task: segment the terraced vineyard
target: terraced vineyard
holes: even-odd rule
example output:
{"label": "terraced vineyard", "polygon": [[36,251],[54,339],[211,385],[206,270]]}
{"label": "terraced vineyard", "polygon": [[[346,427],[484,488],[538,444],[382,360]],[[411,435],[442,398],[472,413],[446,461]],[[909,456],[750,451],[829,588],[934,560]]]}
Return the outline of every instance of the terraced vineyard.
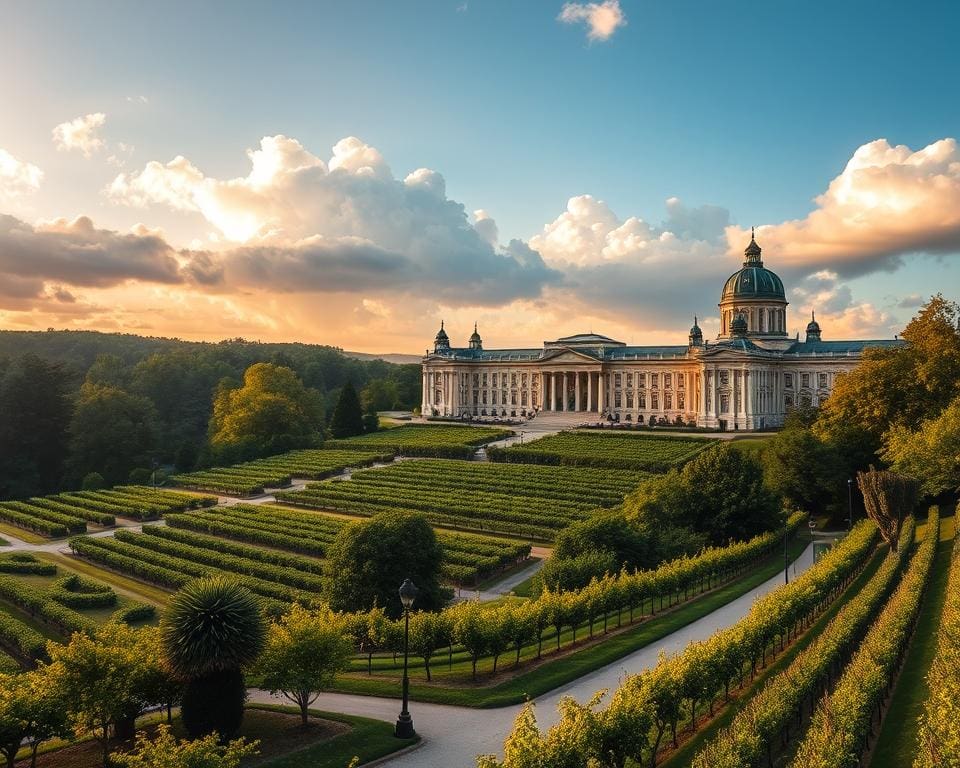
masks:
{"label": "terraced vineyard", "polygon": [[105,621],[110,619],[133,622],[151,619],[155,614],[155,606],[120,597],[110,586],[75,574],[59,575],[58,567],[29,553],[12,553],[0,557],[0,658],[0,669],[4,667],[6,657],[15,660],[17,666],[28,666],[36,660],[45,658],[45,645],[48,635],[65,639],[74,631],[91,631]]}
{"label": "terraced vineyard", "polygon": [[51,496],[30,498],[24,501],[12,501],[0,502],[0,520],[45,536],[57,537],[86,532],[88,522],[101,526],[113,526],[117,516],[134,518],[141,520],[156,518],[168,511],[177,511],[215,504],[216,498],[141,486],[120,486],[110,490],[68,492]]}
{"label": "terraced vineyard", "polygon": [[386,467],[353,473],[351,480],[312,484],[303,490],[278,493],[277,499],[297,506],[367,516],[386,510],[402,510],[425,513],[432,522],[442,526],[485,531],[549,540],[562,528],[585,517],[594,509],[616,505],[648,475],[632,471],[591,468],[498,465],[478,462],[443,460],[424,460],[398,463]]}
{"label": "terraced vineyard", "polygon": [[458,459],[467,459],[472,456],[476,447],[512,435],[512,430],[490,427],[477,427],[456,425],[410,424],[357,437],[327,441],[326,446],[330,448],[365,449],[385,449],[404,456],[411,456]]}
{"label": "terraced vineyard", "polygon": [[487,451],[489,459],[495,462],[602,467],[662,472],[682,465],[717,441],[709,439],[656,435],[639,435],[585,431],[571,431],[548,436],[523,445],[506,448],[491,448]]}
{"label": "terraced vineyard", "polygon": [[[140,534],[119,530],[113,539],[78,538],[71,540],[71,546],[77,554],[106,566],[168,588],[177,588],[193,577],[221,571],[241,576],[252,590],[273,601],[289,602],[295,599],[311,600],[322,588],[322,559],[330,542],[347,521],[316,514],[263,505],[236,505],[183,514],[167,515],[167,527],[148,526]],[[460,584],[470,584],[527,557],[530,551],[529,545],[478,536],[441,533],[439,537],[444,549],[443,573],[448,580]]]}
{"label": "terraced vineyard", "polygon": [[177,475],[171,478],[171,482],[178,486],[233,495],[249,496],[262,494],[265,488],[283,487],[288,486],[294,477],[318,480],[338,474],[351,467],[365,467],[379,462],[392,461],[393,451],[375,450],[367,451],[327,449],[299,450],[227,467],[215,467],[207,470]]}

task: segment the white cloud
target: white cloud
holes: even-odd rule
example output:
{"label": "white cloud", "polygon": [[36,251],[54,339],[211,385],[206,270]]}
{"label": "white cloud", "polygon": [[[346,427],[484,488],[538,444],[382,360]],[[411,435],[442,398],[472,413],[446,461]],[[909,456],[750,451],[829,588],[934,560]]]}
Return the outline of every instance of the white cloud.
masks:
{"label": "white cloud", "polygon": [[[840,175],[833,179],[824,193],[816,198],[817,208],[806,217],[759,228],[758,236],[765,248],[776,254],[779,263],[811,271],[821,268],[830,268],[848,276],[867,273],[880,269],[892,270],[899,266],[904,255],[917,252],[954,253],[960,251],[960,151],[954,138],[946,138],[914,152],[904,145],[892,146],[883,138],[858,147]],[[730,251],[737,251],[746,234],[746,229],[731,227],[728,231]]]}
{"label": "white cloud", "polygon": [[86,158],[103,148],[104,142],[98,135],[100,128],[104,125],[106,118],[105,113],[91,113],[60,124],[54,127],[52,135],[58,150],[63,151],[80,150]]}
{"label": "white cloud", "polygon": [[0,148],[0,200],[11,199],[34,192],[38,189],[43,178],[43,171],[36,165],[20,160],[4,149]]}
{"label": "white cloud", "polygon": [[560,274],[546,267],[539,255],[514,242],[501,249],[491,237],[496,231],[492,220],[471,226],[463,205],[446,197],[445,181],[439,172],[420,167],[401,180],[394,177],[380,151],[353,136],[336,143],[329,162],[315,156],[292,137],[263,137],[258,149],[247,152],[252,166],[248,176],[224,180],[209,177],[182,155],[166,164],[150,162],[138,173],[118,174],[105,193],[116,202],[137,206],[159,204],[183,211],[199,213],[228,239],[244,245],[210,258],[221,266],[227,285],[269,284],[277,291],[359,291],[374,288],[387,291],[427,290],[433,293],[495,303],[538,294],[544,284],[558,280]]}
{"label": "white cloud", "polygon": [[619,27],[626,26],[627,20],[618,0],[605,0],[599,3],[577,3],[569,2],[564,5],[557,19],[566,24],[585,23],[588,28],[587,38],[591,41],[604,41],[609,39]]}
{"label": "white cloud", "polygon": [[148,97],[141,95],[128,95],[125,100],[129,103],[142,104],[144,105],[149,103]]}

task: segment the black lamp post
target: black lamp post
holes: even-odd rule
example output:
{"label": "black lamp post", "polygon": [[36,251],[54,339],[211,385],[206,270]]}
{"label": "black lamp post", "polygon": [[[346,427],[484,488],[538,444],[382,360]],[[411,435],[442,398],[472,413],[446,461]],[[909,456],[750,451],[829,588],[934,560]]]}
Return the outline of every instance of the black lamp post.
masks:
{"label": "black lamp post", "polygon": [[399,589],[399,595],[404,611],[405,620],[404,643],[404,660],[402,684],[402,709],[398,717],[395,728],[395,736],[399,738],[412,738],[415,734],[412,718],[408,710],[408,694],[409,690],[408,667],[409,612],[416,597],[418,590],[408,577]]}
{"label": "black lamp post", "polygon": [[848,530],[852,529],[852,487],[853,479],[848,478],[847,482],[848,490]]}
{"label": "black lamp post", "polygon": [[789,528],[788,523],[789,519],[785,510],[784,515],[784,574],[785,584],[789,582],[789,569],[788,546],[788,532]]}

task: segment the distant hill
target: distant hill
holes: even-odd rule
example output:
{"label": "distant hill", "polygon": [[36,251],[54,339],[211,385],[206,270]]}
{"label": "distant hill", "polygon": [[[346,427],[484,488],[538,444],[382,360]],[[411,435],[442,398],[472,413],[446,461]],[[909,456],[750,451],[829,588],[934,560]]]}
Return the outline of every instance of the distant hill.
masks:
{"label": "distant hill", "polygon": [[398,353],[394,353],[378,354],[344,351],[343,354],[348,357],[363,361],[381,360],[391,363],[400,365],[407,364],[417,364],[421,362],[421,356],[417,355]]}

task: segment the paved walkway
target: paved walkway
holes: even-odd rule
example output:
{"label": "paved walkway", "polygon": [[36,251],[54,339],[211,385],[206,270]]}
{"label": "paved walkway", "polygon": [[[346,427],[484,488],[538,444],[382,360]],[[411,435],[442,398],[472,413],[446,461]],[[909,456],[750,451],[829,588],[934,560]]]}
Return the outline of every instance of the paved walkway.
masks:
{"label": "paved walkway", "polygon": [[[473,768],[477,754],[501,753],[502,745],[521,706],[517,705],[494,709],[479,709],[413,702],[410,709],[416,728],[424,740],[420,748],[384,762],[393,768]],[[556,706],[564,695],[584,701],[601,689],[614,689],[626,675],[636,673],[655,665],[660,652],[676,653],[692,641],[705,639],[720,629],[730,626],[744,616],[758,597],[771,591],[783,583],[784,574],[780,573],[752,591],[658,641],[590,674],[536,699],[538,718],[542,726],[549,726],[557,720]],[[400,709],[399,700],[331,693],[321,695],[314,706],[319,709],[369,717],[394,722]],[[801,573],[812,564],[813,548],[809,546],[791,567],[791,576]],[[276,701],[266,691],[251,690],[250,697],[254,702]]]}

